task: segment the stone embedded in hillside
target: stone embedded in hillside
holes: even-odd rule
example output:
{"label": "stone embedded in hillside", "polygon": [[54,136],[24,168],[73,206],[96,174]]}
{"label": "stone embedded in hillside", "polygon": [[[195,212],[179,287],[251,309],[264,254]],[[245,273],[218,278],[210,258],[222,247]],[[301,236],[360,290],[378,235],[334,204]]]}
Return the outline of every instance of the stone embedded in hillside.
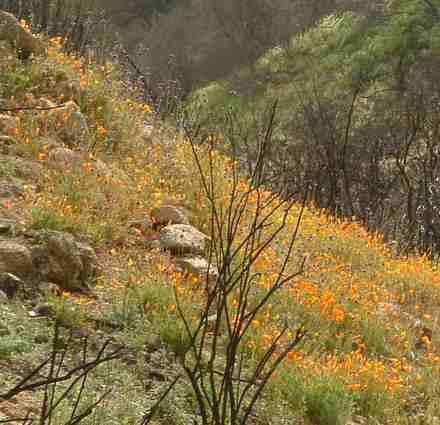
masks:
{"label": "stone embedded in hillside", "polygon": [[176,265],[184,271],[190,274],[198,277],[203,279],[207,278],[208,282],[212,282],[216,280],[219,274],[217,267],[207,261],[204,257],[200,256],[185,256],[183,257],[179,257],[175,259]]}
{"label": "stone embedded in hillside", "polygon": [[38,243],[34,248],[32,252],[40,281],[45,281],[52,282],[64,289],[70,291],[86,291],[90,290],[90,284],[94,283],[97,272],[97,258],[93,249],[89,246],[85,244],[77,242],[71,234],[54,231],[47,231],[38,235]]}
{"label": "stone embedded in hillside", "polygon": [[153,221],[155,225],[157,225],[182,224],[189,225],[189,220],[185,212],[180,208],[170,205],[163,205],[152,210],[151,215]]}
{"label": "stone embedded in hillside", "polygon": [[4,11],[0,11],[0,40],[5,40],[11,43],[19,53],[21,57],[26,58],[33,54],[37,55],[42,54],[45,52],[44,46],[42,42],[21,26],[19,22],[14,15]]}
{"label": "stone embedded in hillside", "polygon": [[30,249],[18,241],[12,240],[0,240],[0,273],[4,272],[13,274],[21,278],[26,278],[32,273],[33,269],[32,255]]}
{"label": "stone embedded in hillside", "polygon": [[24,285],[24,282],[20,278],[15,275],[11,273],[7,273],[3,272],[4,273],[0,273],[0,290],[6,294],[8,298],[13,298],[17,293]]}
{"label": "stone embedded in hillside", "polygon": [[163,228],[160,233],[160,242],[162,247],[167,250],[172,251],[170,252],[177,255],[190,254],[204,254],[206,240],[210,238],[190,225],[180,224],[175,224],[173,225],[169,225]]}
{"label": "stone embedded in hillside", "polygon": [[13,134],[16,130],[18,126],[18,122],[17,118],[4,114],[0,114],[0,134],[9,135]]}
{"label": "stone embedded in hillside", "polygon": [[48,164],[52,167],[57,169],[64,170],[68,169],[70,170],[80,166],[83,160],[82,155],[68,148],[58,147],[49,151],[48,156]]}

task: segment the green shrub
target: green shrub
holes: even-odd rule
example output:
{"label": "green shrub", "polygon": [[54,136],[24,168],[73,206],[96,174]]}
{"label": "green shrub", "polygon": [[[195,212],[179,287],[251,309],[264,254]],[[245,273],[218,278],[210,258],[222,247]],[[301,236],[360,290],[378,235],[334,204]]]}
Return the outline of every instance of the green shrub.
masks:
{"label": "green shrub", "polygon": [[354,400],[352,395],[347,391],[342,383],[331,377],[325,377],[317,380],[304,388],[304,400],[306,408],[306,413],[309,419],[317,425],[345,425],[347,421],[353,413],[354,409]]}

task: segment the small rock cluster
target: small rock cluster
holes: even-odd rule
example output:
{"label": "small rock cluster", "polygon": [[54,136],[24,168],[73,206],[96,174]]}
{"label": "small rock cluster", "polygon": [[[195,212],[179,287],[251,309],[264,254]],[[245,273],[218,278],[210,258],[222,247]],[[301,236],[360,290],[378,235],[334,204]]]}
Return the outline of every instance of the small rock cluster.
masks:
{"label": "small rock cluster", "polygon": [[164,205],[153,210],[151,216],[155,227],[160,229],[159,236],[160,247],[168,252],[172,255],[178,270],[197,277],[201,279],[207,279],[208,282],[214,281],[218,276],[218,269],[205,258],[206,243],[210,238],[191,225],[188,216],[187,212],[180,208],[170,205]]}

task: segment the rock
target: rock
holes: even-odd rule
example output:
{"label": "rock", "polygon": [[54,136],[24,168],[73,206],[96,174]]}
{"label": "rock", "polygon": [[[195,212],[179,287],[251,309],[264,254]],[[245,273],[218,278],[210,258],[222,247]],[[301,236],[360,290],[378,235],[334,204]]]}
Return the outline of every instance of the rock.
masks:
{"label": "rock", "polygon": [[53,316],[55,313],[54,308],[50,305],[46,303],[43,303],[38,305],[28,314],[32,317],[43,317],[41,316],[48,317]]}
{"label": "rock", "polygon": [[198,256],[187,256],[183,257],[175,258],[175,264],[179,267],[184,271],[190,274],[198,277],[203,279],[207,278],[208,282],[212,282],[216,280],[219,274],[217,267],[207,261],[204,257]]}
{"label": "rock", "polygon": [[25,246],[19,242],[4,240],[0,240],[0,273],[4,272],[13,274],[19,277],[26,277],[33,272],[32,256],[30,250]]}
{"label": "rock", "polygon": [[163,205],[152,210],[151,215],[154,224],[159,226],[163,225],[176,224],[182,224],[189,225],[189,220],[185,212],[181,209],[177,207],[170,205]]}
{"label": "rock", "polygon": [[2,235],[12,233],[14,232],[16,226],[16,222],[13,220],[6,219],[0,218],[0,235]]}
{"label": "rock", "polygon": [[81,277],[82,281],[90,284],[94,284],[97,276],[98,270],[98,259],[95,252],[93,248],[86,244],[77,242],[76,244],[79,251],[80,256],[83,266]]}
{"label": "rock", "polygon": [[82,155],[68,148],[58,147],[49,151],[48,158],[48,163],[52,168],[63,170],[67,169],[71,170],[81,165],[82,161]]}
{"label": "rock", "polygon": [[9,135],[14,134],[18,126],[18,121],[16,118],[9,115],[4,114],[0,114],[0,134],[2,133],[6,135]]}
{"label": "rock", "polygon": [[5,40],[9,42],[18,50],[20,57],[26,59],[32,54],[39,55],[44,53],[45,51],[43,43],[20,25],[19,21],[11,14],[4,11],[0,11],[0,40]]}
{"label": "rock", "polygon": [[2,272],[4,273],[0,273],[0,290],[6,294],[8,298],[12,298],[16,295],[20,288],[23,288],[24,282],[18,277],[11,273],[6,273]]}
{"label": "rock", "polygon": [[90,289],[89,284],[93,283],[97,272],[97,258],[93,249],[87,245],[76,242],[72,235],[66,233],[54,231],[48,231],[39,235],[39,244],[33,248],[32,255],[41,281],[45,281],[52,282],[62,288],[69,291],[77,291],[88,292]]}
{"label": "rock", "polygon": [[210,238],[190,225],[180,224],[172,224],[174,225],[169,225],[163,228],[160,233],[160,242],[162,247],[167,250],[171,251],[171,253],[179,255],[188,254],[203,254],[205,247],[205,241]]}

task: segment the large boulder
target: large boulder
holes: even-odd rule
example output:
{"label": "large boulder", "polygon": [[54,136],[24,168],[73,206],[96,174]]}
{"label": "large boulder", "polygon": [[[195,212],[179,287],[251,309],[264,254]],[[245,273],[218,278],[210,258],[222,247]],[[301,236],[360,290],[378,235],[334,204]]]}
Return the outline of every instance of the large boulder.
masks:
{"label": "large boulder", "polygon": [[17,49],[22,58],[27,58],[32,54],[37,55],[45,53],[44,45],[41,41],[20,25],[19,21],[15,17],[14,15],[4,11],[0,11],[0,40],[6,40]]}
{"label": "large boulder", "polygon": [[67,233],[55,231],[47,231],[38,235],[38,242],[32,251],[34,261],[40,281],[52,282],[64,289],[70,291],[86,291],[90,290],[90,286],[95,280],[97,273],[97,258],[93,249],[88,245],[75,241],[74,237]]}
{"label": "large boulder", "polygon": [[152,210],[151,215],[153,221],[155,225],[157,225],[182,224],[189,225],[189,220],[185,211],[180,208],[170,205],[163,205]]}
{"label": "large boulder", "polygon": [[19,277],[24,278],[28,277],[33,271],[33,264],[31,251],[27,246],[19,241],[13,240],[0,240],[0,273],[10,273]]}
{"label": "large boulder", "polygon": [[219,274],[217,267],[214,265],[209,263],[204,257],[200,256],[186,256],[182,257],[179,257],[174,260],[178,268],[185,272],[197,277],[201,279],[206,279],[209,283],[214,282],[217,278]]}
{"label": "large boulder", "polygon": [[179,224],[175,224],[173,225],[169,225],[163,228],[160,233],[160,241],[162,248],[168,250],[173,254],[177,255],[190,254],[203,254],[205,248],[205,244],[209,237],[199,231],[191,225]]}

